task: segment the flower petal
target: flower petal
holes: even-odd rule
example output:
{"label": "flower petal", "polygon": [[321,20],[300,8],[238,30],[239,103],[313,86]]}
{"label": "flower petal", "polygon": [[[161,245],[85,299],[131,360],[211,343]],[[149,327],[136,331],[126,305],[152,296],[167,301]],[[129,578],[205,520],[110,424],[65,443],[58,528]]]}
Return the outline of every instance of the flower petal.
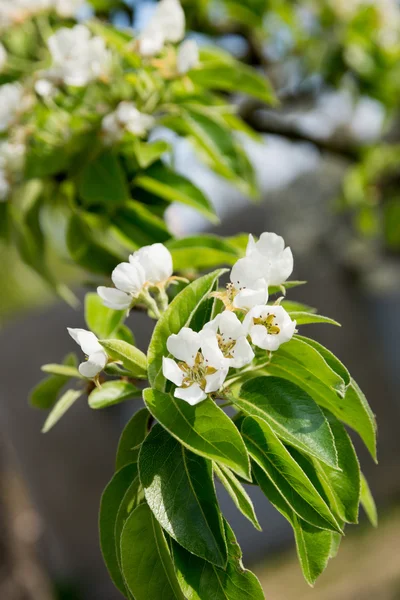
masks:
{"label": "flower petal", "polygon": [[246,309],[250,309],[258,305],[266,304],[268,300],[268,288],[266,282],[263,280],[259,280],[256,284],[254,288],[249,288],[241,290],[234,298],[233,306],[236,308]]}
{"label": "flower petal", "polygon": [[172,334],[167,341],[167,346],[169,353],[179,360],[185,361],[191,368],[194,365],[197,354],[200,348],[201,342],[200,335],[189,328],[182,328],[178,334]]}
{"label": "flower petal", "polygon": [[246,365],[251,363],[255,355],[253,349],[248,341],[245,336],[241,336],[237,341],[232,351],[233,359],[231,359],[230,366],[234,368],[241,368]]}
{"label": "flower petal", "polygon": [[230,367],[225,367],[216,371],[216,373],[206,376],[206,382],[205,393],[217,392],[222,386],[227,376]]}
{"label": "flower petal", "polygon": [[138,261],[144,270],[145,276],[145,280],[151,283],[156,284],[162,282],[171,277],[173,270],[172,256],[168,249],[162,243],[157,243],[152,245],[143,247],[132,255],[130,259]]}
{"label": "flower petal", "polygon": [[163,357],[162,368],[164,377],[173,383],[177,386],[181,386],[184,378],[184,374],[175,361],[171,358]]}
{"label": "flower petal", "polygon": [[139,293],[145,282],[145,273],[138,261],[130,261],[130,263],[121,263],[115,268],[112,274],[112,280],[117,289],[130,294],[136,295]]}
{"label": "flower petal", "polygon": [[91,332],[83,329],[75,328],[67,328],[69,333],[76,343],[80,346],[82,350],[86,355],[90,355],[94,353],[101,352],[105,353],[103,349],[98,340],[98,338]]}
{"label": "flower petal", "polygon": [[210,329],[204,329],[200,332],[201,344],[201,350],[205,361],[208,366],[218,369],[225,363],[225,359],[222,352],[219,347],[218,340],[216,334]]}
{"label": "flower petal", "polygon": [[243,336],[245,331],[241,322],[233,311],[226,310],[219,315],[219,329],[220,333],[225,341],[232,340],[236,340],[240,337]]}
{"label": "flower petal", "polygon": [[124,292],[110,287],[99,286],[97,289],[98,294],[102,300],[105,306],[114,310],[124,310],[129,309],[132,302],[132,297]]}
{"label": "flower petal", "polygon": [[100,351],[94,353],[89,356],[87,361],[81,363],[79,367],[79,371],[84,377],[91,378],[95,377],[99,373],[103,370],[107,362],[107,356],[104,351]]}
{"label": "flower petal", "polygon": [[176,388],[174,394],[175,397],[181,399],[185,401],[192,406],[194,406],[201,402],[207,398],[207,394],[200,388],[199,384],[194,384],[187,388]]}

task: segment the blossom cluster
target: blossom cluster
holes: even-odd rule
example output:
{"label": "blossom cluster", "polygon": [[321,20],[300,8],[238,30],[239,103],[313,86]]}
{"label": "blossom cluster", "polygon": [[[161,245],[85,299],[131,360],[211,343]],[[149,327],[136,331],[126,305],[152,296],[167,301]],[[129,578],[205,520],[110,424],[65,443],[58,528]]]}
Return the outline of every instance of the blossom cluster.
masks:
{"label": "blossom cluster", "polygon": [[83,4],[85,0],[0,0],[0,29],[9,27],[16,23],[22,22],[32,16],[45,11],[55,11],[61,18],[68,18],[74,16],[77,11]]}
{"label": "blossom cluster", "polygon": [[[226,308],[203,327],[200,333],[184,326],[177,334],[170,335],[167,341],[168,356],[163,357],[163,376],[175,385],[174,396],[195,405],[221,389],[226,379],[230,368],[240,369],[251,363],[255,357],[255,348],[270,352],[276,351],[282,344],[290,340],[295,332],[296,323],[278,302],[273,305],[267,305],[269,286],[282,286],[293,271],[293,258],[290,248],[286,248],[282,238],[272,233],[263,233],[257,243],[250,234],[245,257],[238,260],[231,270],[231,282],[225,291],[212,294],[224,302]],[[158,318],[167,307],[168,299],[165,290],[174,279],[172,255],[163,244],[158,243],[142,248],[130,256],[129,262],[119,264],[112,273],[113,288],[100,286],[97,291],[105,306],[115,310],[130,310],[137,302],[146,305],[151,315]],[[69,329],[70,334],[89,358],[78,368],[84,377],[95,378],[110,360],[94,334],[83,330]]]}

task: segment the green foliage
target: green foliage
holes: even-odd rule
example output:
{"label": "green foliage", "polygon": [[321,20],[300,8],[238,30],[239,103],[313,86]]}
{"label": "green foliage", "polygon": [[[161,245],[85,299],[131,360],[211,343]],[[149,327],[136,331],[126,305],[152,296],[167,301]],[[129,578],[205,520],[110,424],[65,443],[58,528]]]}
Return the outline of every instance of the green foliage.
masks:
{"label": "green foliage", "polygon": [[106,351],[108,355],[116,361],[122,363],[123,366],[131,375],[140,379],[145,379],[147,376],[147,360],[146,355],[134,346],[123,340],[113,339],[101,340],[100,342]]}
{"label": "green foliage", "polygon": [[110,381],[105,383],[99,388],[92,391],[88,397],[89,405],[92,409],[101,409],[121,403],[130,399],[140,397],[141,391],[129,382],[121,380],[122,381]]}

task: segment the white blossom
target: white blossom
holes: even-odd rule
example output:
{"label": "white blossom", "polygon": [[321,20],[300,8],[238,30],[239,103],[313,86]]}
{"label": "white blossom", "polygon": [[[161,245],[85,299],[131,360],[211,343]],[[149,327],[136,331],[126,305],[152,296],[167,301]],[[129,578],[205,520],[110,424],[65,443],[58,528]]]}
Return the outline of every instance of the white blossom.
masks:
{"label": "white blossom", "polygon": [[199,55],[199,48],[197,42],[194,40],[185,40],[179,47],[177,55],[177,69],[178,73],[182,75],[185,74],[199,65],[200,60]]}
{"label": "white blossom", "polygon": [[98,36],[92,36],[88,28],[83,25],[77,25],[72,28],[62,28],[49,38],[48,43],[53,62],[51,69],[48,73],[48,77],[52,79],[59,80],[65,84],[77,87],[82,87],[108,73],[111,65],[111,54],[107,49],[104,40]]}
{"label": "white blossom", "polygon": [[80,7],[84,4],[85,0],[52,0],[52,3],[58,15],[65,18],[70,18],[74,16],[77,12]]}
{"label": "white blossom", "polygon": [[166,247],[163,244],[157,243],[152,245],[143,247],[130,256],[129,263],[121,263],[114,270],[112,274],[112,278],[115,288],[109,288],[102,286],[97,290],[105,305],[112,309],[119,310],[127,309],[131,306],[133,299],[137,298],[143,290],[148,287],[163,286],[172,275],[173,269],[172,256]]}
{"label": "white blossom", "polygon": [[262,275],[260,265],[249,257],[245,257],[237,261],[233,267],[230,275],[231,285],[229,288],[229,293],[233,301],[233,307],[241,309],[249,309],[258,305],[265,304],[268,300],[268,283]]}
{"label": "white blossom", "polygon": [[146,28],[144,29],[139,38],[139,50],[142,56],[153,56],[160,53],[167,42],[177,43],[183,39],[185,34],[185,15],[179,0],[161,0],[156,7],[154,14]]}
{"label": "white blossom", "polygon": [[296,328],[296,321],[292,321],[289,315],[282,306],[276,305],[274,306],[256,306],[250,310],[243,321],[243,325],[247,333],[249,334],[253,344],[262,349],[270,351],[275,351],[284,343],[289,341],[294,335]]}
{"label": "white blossom", "polygon": [[40,96],[43,98],[50,98],[53,94],[55,89],[53,83],[47,79],[43,78],[39,79],[35,82],[35,92]]}
{"label": "white blossom", "polygon": [[6,131],[13,122],[21,108],[23,97],[23,87],[18,83],[11,83],[0,86],[0,132]]}
{"label": "white blossom", "polygon": [[281,285],[286,281],[293,271],[293,256],[290,247],[285,248],[285,243],[283,238],[274,233],[264,232],[256,243],[253,236],[249,234],[249,240],[246,253],[246,256],[252,260],[259,266],[260,272],[269,285]]}
{"label": "white blossom", "polygon": [[0,72],[3,70],[7,62],[7,58],[8,58],[7,52],[3,44],[0,41]]}
{"label": "white blossom", "polygon": [[87,357],[87,360],[81,363],[79,367],[79,372],[85,377],[90,378],[94,378],[103,370],[107,363],[108,357],[102,346],[100,344],[97,337],[91,332],[83,329],[75,328],[77,329],[68,328],[68,332],[74,340],[81,348],[84,353]]}
{"label": "white blossom", "polygon": [[198,333],[189,328],[182,328],[178,334],[172,334],[167,341],[168,352],[175,357],[179,362],[167,357],[163,357],[163,373],[165,377],[177,386],[174,392],[174,396],[183,400],[193,406],[206,399],[209,393],[218,391],[221,387],[225,380],[229,369],[224,358],[219,351],[212,361],[201,353],[202,343],[202,336]]}
{"label": "white blossom", "polygon": [[252,362],[255,355],[247,339],[247,331],[242,323],[232,311],[226,310],[219,314],[211,321],[205,325],[201,333],[203,354],[208,359],[210,350],[213,356],[215,352],[215,340],[217,340],[217,348],[224,358],[227,365],[233,368],[240,368]]}
{"label": "white blossom", "polygon": [[115,111],[105,116],[102,122],[102,129],[107,143],[118,142],[123,136],[126,131],[136,136],[143,137],[154,124],[154,118],[147,114],[141,113],[136,107],[134,103],[124,101],[119,104]]}

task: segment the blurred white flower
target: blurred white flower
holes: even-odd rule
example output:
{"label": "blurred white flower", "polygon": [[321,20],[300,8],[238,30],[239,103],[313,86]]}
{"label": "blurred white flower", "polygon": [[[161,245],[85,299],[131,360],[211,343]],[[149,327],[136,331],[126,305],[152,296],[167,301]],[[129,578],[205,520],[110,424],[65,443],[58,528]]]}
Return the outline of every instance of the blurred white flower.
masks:
{"label": "blurred white flower", "polygon": [[285,243],[283,238],[274,233],[264,232],[256,243],[250,234],[247,248],[246,255],[258,265],[263,278],[267,281],[268,285],[281,285],[286,281],[293,271],[293,256],[290,247],[285,248]]}
{"label": "blurred white flower", "polygon": [[221,353],[227,365],[234,368],[240,368],[252,362],[255,355],[247,339],[247,333],[245,328],[234,312],[226,310],[218,315],[211,321],[206,324],[200,333],[202,341],[202,351],[205,358],[210,358],[215,355],[216,350]]}
{"label": "blurred white flower", "polygon": [[62,17],[67,18],[73,17],[85,2],[85,0],[52,0],[52,3],[58,15]]}
{"label": "blurred white flower", "polygon": [[287,342],[293,337],[296,327],[296,321],[292,321],[289,315],[282,306],[276,305],[274,306],[257,306],[251,309],[244,319],[243,325],[247,333],[249,334],[254,345],[262,349],[270,351],[276,351],[283,343]]}
{"label": "blurred white flower", "polygon": [[154,118],[147,114],[141,113],[136,107],[134,103],[125,101],[120,103],[115,111],[105,116],[102,122],[102,128],[106,143],[118,142],[123,136],[126,131],[136,136],[143,137],[154,124]]}
{"label": "blurred white flower", "polygon": [[144,56],[153,56],[160,53],[163,48],[165,43],[170,42],[175,43],[179,42],[184,38],[185,32],[185,15],[179,0],[161,0],[158,4],[150,21],[139,37],[139,51]]}
{"label": "blurred white flower", "polygon": [[50,98],[54,92],[54,85],[52,82],[47,79],[41,79],[37,80],[34,87],[37,94],[43,98]]}
{"label": "blurred white flower", "polygon": [[106,306],[115,310],[120,310],[129,309],[133,300],[139,296],[143,290],[148,287],[163,286],[172,275],[173,271],[172,256],[166,247],[161,242],[142,248],[130,256],[129,263],[121,263],[114,270],[112,274],[112,278],[115,288],[110,288],[102,286],[98,287],[97,291]]}
{"label": "blurred white flower", "polygon": [[83,376],[91,379],[95,377],[103,370],[107,363],[108,357],[102,346],[100,344],[97,337],[91,332],[83,329],[79,329],[67,328],[69,333],[74,340],[81,348],[87,357],[87,360],[81,363],[79,367],[79,371]]}
{"label": "blurred white flower", "polygon": [[206,358],[200,351],[202,343],[201,335],[189,328],[182,328],[179,333],[169,336],[167,343],[167,349],[179,362],[167,357],[163,357],[163,375],[177,386],[174,392],[174,396],[183,400],[193,406],[206,399],[209,393],[218,391],[221,387],[225,380],[229,369],[224,358],[218,350],[211,358]]}
{"label": "blurred white flower", "polygon": [[185,40],[179,47],[177,55],[177,69],[179,74],[185,74],[191,70],[199,65],[199,48],[197,42],[193,40]]}
{"label": "blurred white flower", "polygon": [[3,44],[0,41],[0,72],[4,69],[5,65],[6,65],[8,56],[7,57],[7,52]]}
{"label": "blurred white flower", "polygon": [[23,96],[23,87],[18,83],[11,83],[0,86],[0,132],[6,131],[15,119],[17,114],[21,107]]}
{"label": "blurred white flower", "polygon": [[104,40],[97,36],[92,36],[88,28],[83,25],[77,25],[72,28],[62,28],[49,38],[48,44],[53,61],[53,65],[47,75],[49,78],[61,81],[68,85],[78,87],[82,87],[99,78],[108,74],[111,64],[111,54],[107,49]]}

